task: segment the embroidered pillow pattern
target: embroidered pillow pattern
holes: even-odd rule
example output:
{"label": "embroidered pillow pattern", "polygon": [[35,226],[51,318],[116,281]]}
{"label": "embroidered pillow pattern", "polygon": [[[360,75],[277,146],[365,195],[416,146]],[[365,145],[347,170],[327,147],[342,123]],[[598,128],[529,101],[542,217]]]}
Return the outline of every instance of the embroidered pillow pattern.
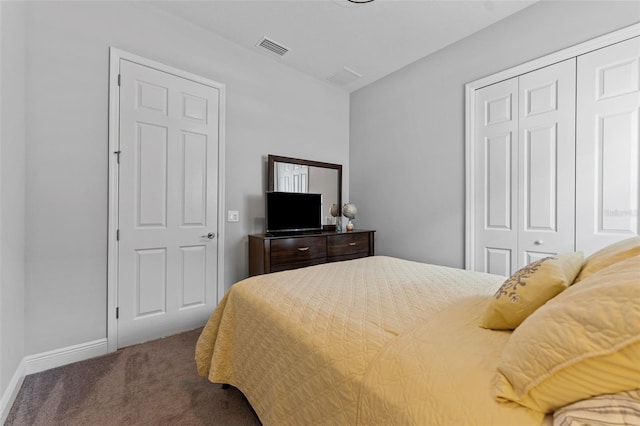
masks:
{"label": "embroidered pillow pattern", "polygon": [[519,288],[527,285],[525,280],[536,272],[542,265],[545,261],[558,258],[552,257],[545,257],[547,258],[540,259],[526,266],[519,270],[506,280],[494,295],[495,299],[499,299],[503,296],[505,296],[513,303],[520,303],[521,299],[518,293]]}

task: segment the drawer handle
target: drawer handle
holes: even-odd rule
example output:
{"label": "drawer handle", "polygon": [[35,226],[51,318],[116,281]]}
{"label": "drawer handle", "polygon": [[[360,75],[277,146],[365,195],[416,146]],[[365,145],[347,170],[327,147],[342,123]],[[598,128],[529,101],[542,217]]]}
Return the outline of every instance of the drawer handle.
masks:
{"label": "drawer handle", "polygon": [[308,251],[309,249],[309,247],[300,247],[299,246],[298,251],[305,252],[303,251]]}
{"label": "drawer handle", "polygon": [[347,244],[350,246],[355,246],[356,244],[356,242],[351,242]]}

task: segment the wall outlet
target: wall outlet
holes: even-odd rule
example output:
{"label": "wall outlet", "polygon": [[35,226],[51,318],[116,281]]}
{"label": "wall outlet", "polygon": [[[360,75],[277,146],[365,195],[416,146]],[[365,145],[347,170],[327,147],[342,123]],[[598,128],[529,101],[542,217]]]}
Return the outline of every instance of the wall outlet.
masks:
{"label": "wall outlet", "polygon": [[239,222],[239,211],[231,210],[229,210],[228,213],[228,222]]}

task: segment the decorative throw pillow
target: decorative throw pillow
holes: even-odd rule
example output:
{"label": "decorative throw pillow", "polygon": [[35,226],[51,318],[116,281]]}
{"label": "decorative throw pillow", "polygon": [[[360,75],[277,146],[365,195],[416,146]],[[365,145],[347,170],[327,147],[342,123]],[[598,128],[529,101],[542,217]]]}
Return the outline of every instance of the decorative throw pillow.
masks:
{"label": "decorative throw pillow", "polygon": [[515,329],[526,318],[546,302],[567,288],[572,282],[581,269],[583,261],[583,252],[572,253],[562,254],[552,257],[543,258],[528,265],[519,270],[505,281],[496,293],[485,311],[480,324],[483,328],[496,329]]}
{"label": "decorative throw pillow", "polygon": [[617,262],[624,260],[628,258],[640,255],[640,236],[623,240],[619,242],[610,245],[598,251],[587,258],[580,273],[574,282],[576,283],[586,278],[590,275]]}
{"label": "decorative throw pillow", "polygon": [[512,334],[504,347],[498,364],[493,393],[497,400],[513,401],[519,404],[544,413],[554,411],[568,404],[597,395],[627,391],[638,388],[640,381],[640,256],[636,256],[603,269],[567,289],[540,308],[524,321]]}

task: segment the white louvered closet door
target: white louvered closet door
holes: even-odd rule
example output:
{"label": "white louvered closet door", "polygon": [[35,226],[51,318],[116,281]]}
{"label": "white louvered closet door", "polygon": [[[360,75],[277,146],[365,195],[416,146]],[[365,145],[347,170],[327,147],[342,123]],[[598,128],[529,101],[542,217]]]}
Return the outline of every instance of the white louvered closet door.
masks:
{"label": "white louvered closet door", "polygon": [[639,197],[640,137],[640,38],[637,37],[578,57],[577,86],[578,114],[577,125],[577,184],[576,247],[587,255],[607,245],[638,234],[639,230],[638,211],[640,207]]}

